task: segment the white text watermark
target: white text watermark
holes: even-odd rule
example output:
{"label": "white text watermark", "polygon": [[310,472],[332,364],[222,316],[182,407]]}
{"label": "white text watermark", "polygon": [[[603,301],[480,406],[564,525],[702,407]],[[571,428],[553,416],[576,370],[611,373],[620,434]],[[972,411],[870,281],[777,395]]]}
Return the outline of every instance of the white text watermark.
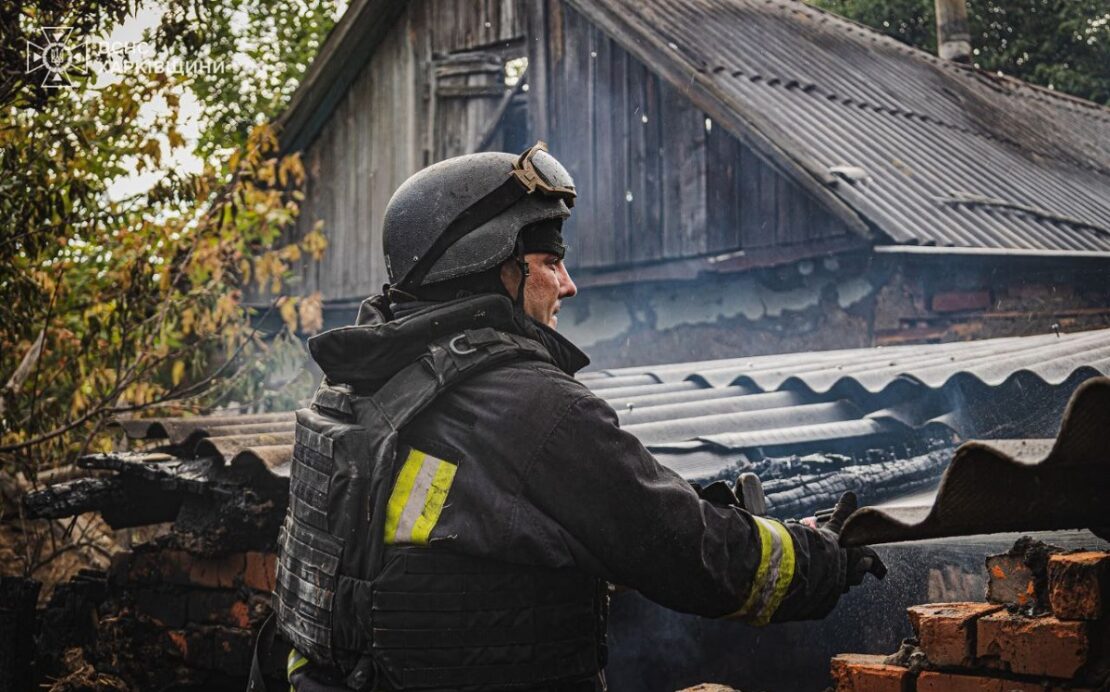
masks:
{"label": "white text watermark", "polygon": [[35,40],[26,40],[26,73],[40,75],[45,88],[72,88],[75,76],[82,75],[157,73],[176,75],[218,74],[225,71],[227,66],[224,61],[207,58],[185,59],[160,55],[146,41],[113,41],[76,38],[72,27],[61,26],[57,27],[41,27]]}

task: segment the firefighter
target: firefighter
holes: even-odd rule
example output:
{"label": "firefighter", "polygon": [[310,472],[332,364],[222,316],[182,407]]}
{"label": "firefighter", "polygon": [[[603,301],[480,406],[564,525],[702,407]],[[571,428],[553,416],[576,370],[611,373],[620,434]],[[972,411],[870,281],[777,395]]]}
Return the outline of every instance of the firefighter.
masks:
{"label": "firefighter", "polygon": [[398,188],[384,215],[383,245],[391,285],[362,305],[357,325],[325,333],[310,341],[311,352],[327,377],[311,408],[299,413],[289,515],[282,530],[276,606],[278,629],[294,644],[287,671],[294,690],[603,690],[608,584],[623,585],[677,611],[762,624],[823,617],[868,571],[881,578],[885,568],[871,549],[841,549],[834,530],[854,507],[846,500],[827,529],[751,515],[717,486],[714,502],[657,461],[634,436],[621,430],[614,410],[573,377],[589,359],[556,329],[560,304],[577,292],[564,263],[566,247],[560,230],[577,196],[571,177],[541,142],[523,154],[483,153],[452,158],[417,173]]}

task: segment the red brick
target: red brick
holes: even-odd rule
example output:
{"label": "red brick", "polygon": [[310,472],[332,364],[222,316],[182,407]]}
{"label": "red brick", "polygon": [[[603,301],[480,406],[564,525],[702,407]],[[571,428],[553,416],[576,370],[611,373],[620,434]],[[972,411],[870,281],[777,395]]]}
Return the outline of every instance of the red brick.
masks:
{"label": "red brick", "polygon": [[986,560],[988,577],[987,600],[992,603],[1011,604],[1023,607],[1033,605],[1036,600],[1035,576],[1022,555],[1001,554],[989,556]]}
{"label": "red brick", "polygon": [[885,657],[880,655],[842,654],[831,659],[830,671],[835,685],[836,692],[911,692],[913,688],[913,675],[905,668],[883,663]]}
{"label": "red brick", "polygon": [[1110,552],[1083,552],[1079,553],[1053,555],[1048,562],[1049,599],[1053,615],[1062,620],[1098,620],[1107,614],[1110,597]]}
{"label": "red brick", "polygon": [[[1062,688],[1046,686],[1043,682],[1017,681],[994,677],[988,677],[932,671],[922,671],[916,680],[916,692],[1056,692]],[[1068,687],[1071,692],[1080,692],[1077,688]]]}
{"label": "red brick", "polygon": [[1086,623],[1060,620],[1052,616],[1030,617],[1000,612],[978,619],[976,655],[983,662],[998,666],[1013,673],[1071,679],[1088,661],[1091,649]]}
{"label": "red brick", "polygon": [[245,570],[243,576],[244,584],[252,589],[269,592],[275,588],[276,572],[276,555],[272,553],[247,552],[245,556]]}
{"label": "red brick", "polygon": [[188,564],[188,582],[194,585],[212,588],[232,588],[236,586],[236,579],[245,573],[246,561],[244,555],[240,553],[217,558],[207,558],[193,557]]}
{"label": "red brick", "polygon": [[133,584],[156,584],[160,583],[177,584],[187,584],[191,556],[183,551],[133,552],[126,561],[120,564],[126,564],[126,580]]}
{"label": "red brick", "polygon": [[914,630],[917,634],[920,646],[931,663],[937,666],[968,666],[972,664],[975,656],[976,621],[982,617],[1002,610],[1003,606],[976,602],[920,605],[908,608],[907,613]]}
{"label": "red brick", "polygon": [[938,292],[933,295],[931,306],[934,312],[952,312],[988,309],[991,305],[990,291],[982,291],[956,291]]}

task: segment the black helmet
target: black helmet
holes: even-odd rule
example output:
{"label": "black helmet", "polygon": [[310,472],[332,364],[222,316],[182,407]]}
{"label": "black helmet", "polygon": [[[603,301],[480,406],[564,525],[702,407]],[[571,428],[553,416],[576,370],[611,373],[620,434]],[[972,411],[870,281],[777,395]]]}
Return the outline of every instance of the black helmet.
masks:
{"label": "black helmet", "polygon": [[521,156],[505,153],[478,153],[451,158],[419,171],[397,189],[385,210],[383,226],[383,246],[387,270],[392,286],[408,291],[424,286],[482,272],[496,266],[512,255],[522,229],[540,222],[566,219],[575,197],[573,180],[562,165],[546,151],[546,144],[539,142]]}

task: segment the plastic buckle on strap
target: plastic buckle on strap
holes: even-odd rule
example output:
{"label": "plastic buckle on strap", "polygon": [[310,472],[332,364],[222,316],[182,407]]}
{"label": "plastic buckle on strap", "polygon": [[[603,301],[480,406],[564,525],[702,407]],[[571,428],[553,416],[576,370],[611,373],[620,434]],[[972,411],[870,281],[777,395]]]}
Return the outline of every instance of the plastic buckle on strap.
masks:
{"label": "plastic buckle on strap", "polygon": [[498,331],[490,327],[483,327],[478,329],[466,330],[452,338],[448,344],[449,349],[457,355],[465,355],[473,353],[482,347],[504,343],[504,339]]}
{"label": "plastic buckle on strap", "polygon": [[448,346],[451,351],[457,355],[465,355],[474,353],[478,350],[472,346],[468,348],[460,347],[459,343],[467,337],[465,332],[454,337],[449,341]]}

